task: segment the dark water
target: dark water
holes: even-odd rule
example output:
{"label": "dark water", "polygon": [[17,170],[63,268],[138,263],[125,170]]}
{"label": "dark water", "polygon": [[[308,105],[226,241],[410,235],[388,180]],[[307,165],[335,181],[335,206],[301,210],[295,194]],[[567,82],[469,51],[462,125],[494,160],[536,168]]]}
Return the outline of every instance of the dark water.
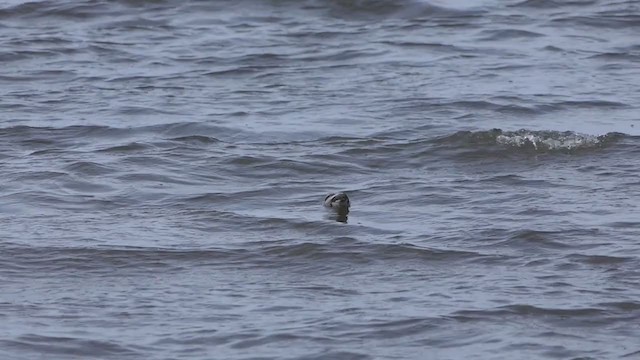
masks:
{"label": "dark water", "polygon": [[[640,1],[402,1],[377,0],[87,1],[4,1],[0,11],[0,358],[12,359],[640,359],[640,131],[634,125],[640,118]],[[345,224],[320,205],[330,191],[348,191],[353,206]]]}

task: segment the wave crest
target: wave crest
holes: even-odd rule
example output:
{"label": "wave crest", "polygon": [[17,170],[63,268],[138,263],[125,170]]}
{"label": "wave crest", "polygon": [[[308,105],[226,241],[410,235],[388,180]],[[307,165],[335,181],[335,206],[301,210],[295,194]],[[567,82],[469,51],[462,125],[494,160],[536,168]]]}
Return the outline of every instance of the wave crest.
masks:
{"label": "wave crest", "polygon": [[615,142],[624,136],[624,134],[612,132],[602,135],[591,135],[568,131],[552,131],[548,130],[538,131],[523,129],[515,131],[504,131],[500,129],[494,129],[486,131],[462,131],[438,140],[439,142],[457,145],[464,147],[474,146],[489,146],[496,145],[502,148],[513,148],[528,152],[569,152],[578,150],[603,148]]}
{"label": "wave crest", "polygon": [[554,131],[533,131],[523,129],[513,132],[503,132],[496,137],[496,144],[522,148],[529,148],[538,151],[571,150],[595,148],[603,147],[620,136],[622,134],[610,133],[603,135],[592,135],[584,134],[568,131],[564,132]]}

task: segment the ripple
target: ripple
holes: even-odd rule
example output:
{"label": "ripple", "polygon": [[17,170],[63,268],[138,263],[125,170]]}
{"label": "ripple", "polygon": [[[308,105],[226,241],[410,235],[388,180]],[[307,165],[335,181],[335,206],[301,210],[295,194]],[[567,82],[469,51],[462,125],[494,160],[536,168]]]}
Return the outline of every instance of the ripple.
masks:
{"label": "ripple", "polygon": [[512,39],[533,38],[542,37],[546,35],[536,32],[517,29],[501,29],[499,30],[483,30],[481,33],[481,40],[488,41],[496,41]]}
{"label": "ripple", "polygon": [[[0,132],[0,196],[1,358],[207,358],[216,353],[220,358],[412,358],[428,349],[442,358],[612,358],[637,356],[636,341],[640,307],[638,300],[638,179],[640,140],[637,133],[637,5],[632,1],[555,0],[475,1],[414,0],[70,1],[14,1],[0,5],[3,63]],[[346,223],[321,206],[324,192],[347,191],[354,204]]]}
{"label": "ripple", "polygon": [[566,1],[544,0],[526,0],[509,6],[520,7],[527,7],[543,9],[547,8],[552,9],[556,9],[561,7],[565,7],[586,6],[597,2],[593,0],[580,0]]}
{"label": "ripple", "polygon": [[89,339],[66,337],[56,337],[34,334],[26,334],[14,340],[0,340],[6,347],[22,351],[41,353],[52,355],[79,356],[116,356],[131,357],[140,356],[141,352],[134,350],[133,346],[123,346],[116,342]]}
{"label": "ripple", "polygon": [[117,169],[113,167],[105,166],[105,165],[89,161],[80,161],[67,165],[64,169],[71,172],[77,174],[93,176],[97,176],[111,174],[117,171]]}
{"label": "ripple", "polygon": [[125,145],[121,145],[108,147],[98,151],[104,152],[117,153],[122,153],[139,152],[153,148],[151,145],[137,142],[132,142]]}
{"label": "ripple", "polygon": [[637,262],[637,259],[632,257],[622,257],[599,255],[579,255],[576,254],[568,256],[569,260],[590,265],[610,265],[626,263],[631,262]]}

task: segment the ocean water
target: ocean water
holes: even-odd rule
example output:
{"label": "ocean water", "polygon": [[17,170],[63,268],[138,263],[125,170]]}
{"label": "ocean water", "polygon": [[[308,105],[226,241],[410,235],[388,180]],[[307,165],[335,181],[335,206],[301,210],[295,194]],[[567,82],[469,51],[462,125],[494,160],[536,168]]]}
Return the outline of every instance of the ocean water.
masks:
{"label": "ocean water", "polygon": [[[640,125],[640,1],[479,0],[475,1],[308,0],[162,1],[51,0],[1,2],[0,9],[0,359],[640,359]],[[348,192],[353,207],[345,220],[322,207],[325,195],[338,190]]]}

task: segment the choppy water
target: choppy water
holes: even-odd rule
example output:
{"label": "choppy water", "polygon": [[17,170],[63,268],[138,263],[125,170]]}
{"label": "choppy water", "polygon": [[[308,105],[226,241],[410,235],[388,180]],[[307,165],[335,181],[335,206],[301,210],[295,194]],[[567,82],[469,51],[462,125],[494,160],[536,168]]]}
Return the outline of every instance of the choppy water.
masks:
{"label": "choppy water", "polygon": [[[640,116],[640,3],[636,1],[431,1],[351,0],[133,1],[4,1],[0,10],[0,353],[2,359],[574,359],[640,358],[640,133],[635,125]],[[327,192],[347,190],[353,206],[345,224],[321,206]]]}

